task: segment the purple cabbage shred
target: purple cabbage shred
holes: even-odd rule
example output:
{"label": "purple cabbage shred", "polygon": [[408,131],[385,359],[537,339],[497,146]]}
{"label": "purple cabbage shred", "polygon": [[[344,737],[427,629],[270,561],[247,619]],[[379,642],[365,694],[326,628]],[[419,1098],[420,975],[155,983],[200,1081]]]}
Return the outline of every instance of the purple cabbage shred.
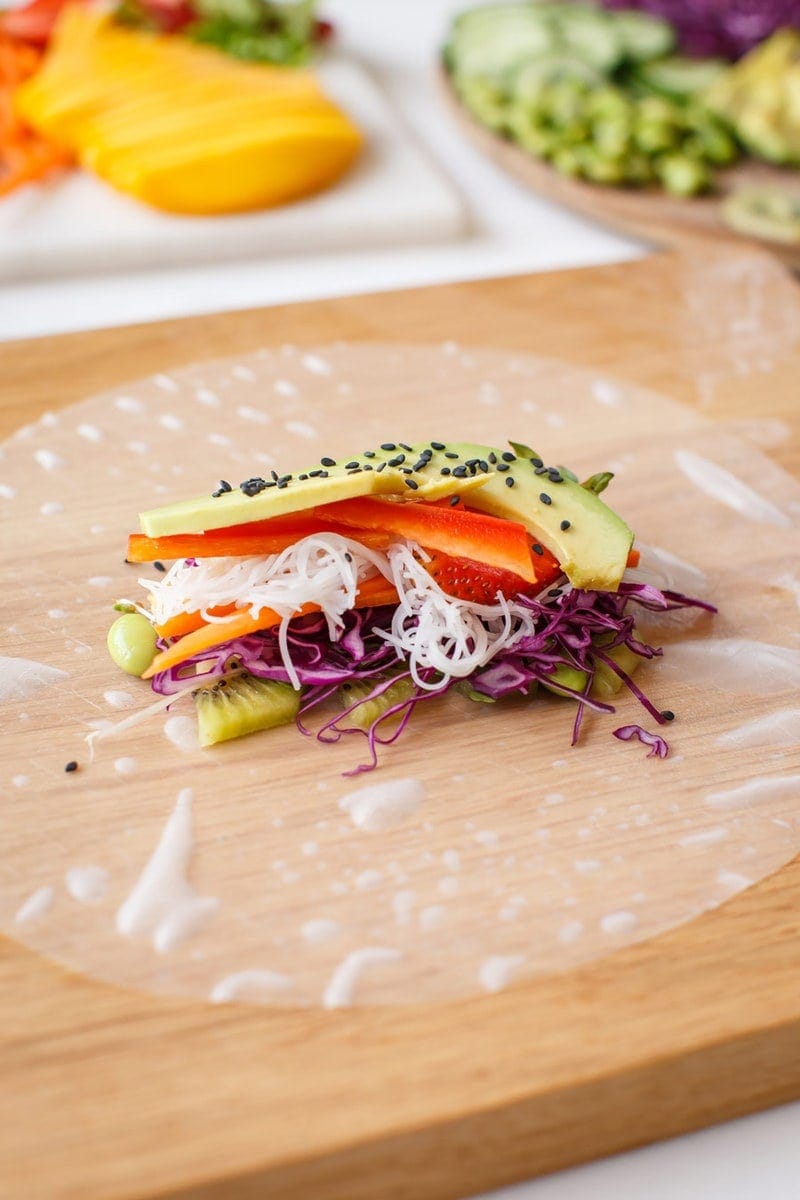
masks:
{"label": "purple cabbage shred", "polygon": [[[583,685],[576,689],[555,678],[559,691],[577,701],[571,744],[577,744],[585,712],[614,713],[615,708],[589,694],[599,663],[615,673],[656,723],[663,725],[668,720],[613,657],[612,650],[621,646],[645,661],[661,656],[662,651],[637,639],[631,604],[654,612],[696,607],[713,614],[716,607],[704,601],[642,583],[622,583],[617,592],[570,590],[545,600],[517,597],[535,617],[535,630],[469,677],[470,689],[493,702],[512,696],[529,696],[541,684],[549,684],[562,667],[582,673]],[[346,773],[352,775],[375,768],[380,747],[394,743],[405,731],[416,707],[449,691],[458,681],[429,673],[422,678],[434,687],[413,687],[412,693],[383,711],[365,730],[348,722],[357,708],[381,697],[398,679],[412,679],[397,651],[380,636],[391,628],[393,606],[348,611],[338,638],[331,638],[325,618],[311,614],[291,621],[288,633],[289,652],[304,693],[296,724],[303,735],[314,736],[307,723],[308,715],[337,694],[342,684],[368,681],[373,685],[366,695],[322,723],[315,736],[323,743],[337,743],[345,736],[359,734],[367,739],[369,760]],[[190,680],[199,676],[205,686],[237,667],[259,678],[292,682],[281,657],[277,627],[216,646],[152,678],[153,691],[167,696],[187,690]],[[651,748],[648,756],[666,757],[667,741],[635,724],[613,731],[623,741],[635,736]]]}
{"label": "purple cabbage shred", "polygon": [[669,22],[675,30],[681,49],[692,57],[715,56],[736,60],[781,27],[800,28],[800,0],[602,0],[606,7],[613,9],[639,9]]}
{"label": "purple cabbage shred", "polygon": [[618,728],[613,731],[613,736],[621,740],[626,741],[636,738],[642,743],[650,747],[647,755],[648,759],[654,757],[666,758],[669,752],[669,746],[664,738],[648,731],[638,724],[632,724]]}

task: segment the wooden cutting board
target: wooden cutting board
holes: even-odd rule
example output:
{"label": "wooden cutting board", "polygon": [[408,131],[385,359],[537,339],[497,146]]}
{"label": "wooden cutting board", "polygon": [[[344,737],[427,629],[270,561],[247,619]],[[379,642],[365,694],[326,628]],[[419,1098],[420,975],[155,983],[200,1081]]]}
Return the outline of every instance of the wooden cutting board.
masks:
{"label": "wooden cutting board", "polygon": [[642,238],[662,247],[680,247],[682,243],[713,237],[733,247],[759,243],[796,272],[800,268],[800,246],[746,237],[732,229],[723,219],[721,211],[724,200],[732,193],[747,188],[772,188],[800,197],[800,172],[744,157],[735,166],[716,172],[716,189],[713,194],[683,199],[658,190],[604,186],[564,176],[544,161],[536,158],[511,141],[496,134],[474,119],[457,97],[446,75],[443,71],[440,75],[440,93],[459,128],[486,155],[525,185],[544,197],[623,233]]}
{"label": "wooden cutting board", "polygon": [[[800,1094],[799,871],[794,863],[691,924],[573,971],[456,1003],[324,1012],[213,1006],[128,992],[67,973],[11,942],[3,942],[0,963],[0,1058],[3,1068],[0,1176],[14,1197],[187,1197],[454,1198],[784,1101]],[[199,360],[285,342],[312,346],[344,339],[403,343],[446,340],[557,357],[671,396],[763,440],[778,434],[771,456],[791,472],[800,470],[795,382],[800,364],[800,301],[793,285],[766,256],[729,259],[712,247],[684,257],[665,255],[634,264],[338,300],[7,344],[1,349],[0,436],[39,415],[120,382]]]}

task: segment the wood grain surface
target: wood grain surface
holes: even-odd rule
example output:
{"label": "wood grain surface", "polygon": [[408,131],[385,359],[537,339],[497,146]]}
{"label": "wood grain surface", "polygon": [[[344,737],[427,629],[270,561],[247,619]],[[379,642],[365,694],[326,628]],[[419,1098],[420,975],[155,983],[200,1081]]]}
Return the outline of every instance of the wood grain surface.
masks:
{"label": "wood grain surface", "polygon": [[[215,1007],[130,993],[68,974],[8,941],[0,959],[0,1194],[16,1197],[315,1197],[321,1200],[441,1200],[455,1198],[800,1096],[800,906],[800,870],[795,863],[709,914],[678,930],[573,972],[514,987],[497,996],[449,1004],[329,1013]],[[793,285],[767,256],[728,258],[716,248],[696,249],[683,256],[663,255],[635,264],[315,303],[10,344],[0,347],[0,433],[115,383],[197,360],[286,341],[310,345],[341,338],[405,342],[449,339],[560,357],[669,394],[726,423],[785,421],[794,433],[770,452],[787,470],[800,471],[796,382],[800,359],[800,304]]]}
{"label": "wood grain surface", "polygon": [[727,226],[721,215],[721,206],[727,196],[743,188],[756,187],[778,188],[800,198],[800,172],[744,157],[733,166],[716,172],[716,189],[711,194],[688,198],[675,197],[662,190],[604,186],[562,175],[546,162],[531,155],[514,142],[493,132],[476,120],[459,101],[445,72],[439,72],[439,90],[456,124],[477,147],[503,169],[542,196],[623,233],[650,241],[658,246],[676,248],[687,242],[711,238],[726,243],[732,248],[758,244],[772,253],[795,272],[800,268],[800,246],[746,237]]}

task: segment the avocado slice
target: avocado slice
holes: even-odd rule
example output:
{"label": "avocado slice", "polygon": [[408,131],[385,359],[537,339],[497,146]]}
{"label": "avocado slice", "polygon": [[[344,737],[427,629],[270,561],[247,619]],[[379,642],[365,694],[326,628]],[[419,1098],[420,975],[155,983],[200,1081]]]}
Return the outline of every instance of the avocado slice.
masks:
{"label": "avocado slice", "polygon": [[634,535],[627,525],[592,492],[569,477],[561,468],[549,467],[531,449],[515,442],[507,452],[479,444],[434,442],[413,444],[387,442],[373,450],[335,460],[325,456],[318,465],[296,474],[246,480],[237,487],[141,513],[141,531],[151,537],[200,532],[283,515],[369,494],[394,494],[425,501],[469,492],[469,506],[524,525],[531,535],[557,558],[572,585],[586,589],[617,590],[625,570]]}
{"label": "avocado slice", "polygon": [[[601,501],[597,495],[572,479],[560,468],[547,466],[539,455],[520,443],[510,443],[514,450],[494,453],[499,460],[485,485],[469,497],[469,506],[493,515],[522,523],[533,536],[557,558],[565,574],[575,587],[590,590],[616,590],[622,580],[634,535],[626,523]],[[453,446],[465,459],[487,454],[487,447],[461,444]]]}
{"label": "avocado slice", "polygon": [[416,444],[386,442],[376,449],[334,460],[326,455],[314,466],[298,473],[279,476],[274,472],[267,478],[254,477],[229,490],[217,489],[211,494],[171,504],[139,514],[141,531],[151,538],[180,533],[197,533],[289,514],[351,498],[375,494],[397,494],[429,500],[475,490],[486,484],[492,469],[482,453],[479,457],[484,469],[476,462],[476,469],[466,468],[457,450],[440,442]]}

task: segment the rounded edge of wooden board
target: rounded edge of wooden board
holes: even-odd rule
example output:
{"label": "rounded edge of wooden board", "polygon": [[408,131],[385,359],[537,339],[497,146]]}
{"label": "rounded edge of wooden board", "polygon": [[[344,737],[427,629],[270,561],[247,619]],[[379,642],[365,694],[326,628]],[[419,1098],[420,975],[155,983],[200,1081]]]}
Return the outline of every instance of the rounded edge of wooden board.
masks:
{"label": "rounded edge of wooden board", "polygon": [[800,247],[746,237],[729,228],[720,217],[721,202],[726,196],[743,186],[779,186],[800,194],[800,171],[784,169],[747,159],[733,167],[718,172],[719,191],[712,195],[681,199],[662,192],[605,186],[563,176],[545,162],[535,158],[509,140],[491,131],[474,119],[459,100],[444,68],[437,69],[440,95],[458,127],[479,150],[505,171],[547,200],[552,200],[626,235],[645,239],[661,246],[680,248],[690,241],[701,239],[721,241],[740,247],[757,247],[773,254],[793,271],[800,271]]}

